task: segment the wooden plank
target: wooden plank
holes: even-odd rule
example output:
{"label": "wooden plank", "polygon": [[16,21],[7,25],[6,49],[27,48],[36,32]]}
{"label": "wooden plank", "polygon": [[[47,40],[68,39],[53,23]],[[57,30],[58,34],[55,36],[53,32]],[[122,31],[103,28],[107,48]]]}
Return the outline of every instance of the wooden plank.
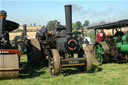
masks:
{"label": "wooden plank", "polygon": [[68,61],[79,60],[85,60],[85,58],[74,58],[72,59],[62,59],[62,61]]}

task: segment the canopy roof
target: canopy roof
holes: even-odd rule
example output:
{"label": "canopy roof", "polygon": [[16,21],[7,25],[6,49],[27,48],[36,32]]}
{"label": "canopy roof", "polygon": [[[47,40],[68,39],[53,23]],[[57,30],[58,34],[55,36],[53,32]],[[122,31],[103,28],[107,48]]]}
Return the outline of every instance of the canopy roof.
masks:
{"label": "canopy roof", "polygon": [[5,22],[5,31],[11,32],[12,31],[18,28],[19,26],[19,24],[18,23],[7,20]]}
{"label": "canopy roof", "polygon": [[112,29],[116,28],[127,27],[128,25],[128,19],[124,20],[122,20],[115,22],[101,25],[90,26],[86,28],[88,29]]}

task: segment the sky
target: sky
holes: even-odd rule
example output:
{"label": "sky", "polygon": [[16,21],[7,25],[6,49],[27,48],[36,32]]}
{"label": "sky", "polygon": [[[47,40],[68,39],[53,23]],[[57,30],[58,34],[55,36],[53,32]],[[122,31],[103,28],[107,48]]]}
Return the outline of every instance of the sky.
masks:
{"label": "sky", "polygon": [[38,25],[46,25],[48,21],[52,20],[56,20],[55,19],[61,22],[61,24],[65,25],[65,16],[64,5],[68,4],[72,4],[73,8],[72,13],[72,22],[81,21],[82,23],[83,24],[85,20],[89,20],[91,24],[95,23],[99,23],[101,21],[111,22],[120,20],[124,19],[128,19],[128,0],[0,0],[0,10],[4,10],[6,11],[8,15],[7,19],[10,20],[14,21],[20,24],[20,25],[27,24],[35,23]]}

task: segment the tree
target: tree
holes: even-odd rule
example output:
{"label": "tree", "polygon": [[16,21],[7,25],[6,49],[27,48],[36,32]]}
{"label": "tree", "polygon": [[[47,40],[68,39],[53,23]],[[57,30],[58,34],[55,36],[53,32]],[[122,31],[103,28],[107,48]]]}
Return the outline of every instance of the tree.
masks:
{"label": "tree", "polygon": [[36,23],[33,23],[33,26],[36,26]]}
{"label": "tree", "polygon": [[89,21],[87,20],[85,20],[83,26],[89,26]]}
{"label": "tree", "polygon": [[75,30],[77,30],[78,26],[74,23],[72,25],[72,29]]}
{"label": "tree", "polygon": [[100,24],[105,24],[107,22],[103,21],[100,21]]}
{"label": "tree", "polygon": [[89,31],[87,34],[88,37],[90,37],[92,43],[93,42],[95,41],[95,32],[93,31]]}
{"label": "tree", "polygon": [[55,20],[52,20],[48,21],[48,22],[46,26],[48,28],[49,28],[50,31],[54,25],[55,26],[57,25],[55,24],[59,21]]}
{"label": "tree", "polygon": [[75,23],[77,28],[75,29],[79,30],[82,26],[81,22],[79,21],[78,21]]}
{"label": "tree", "polygon": [[32,23],[30,23],[30,26],[32,26]]}

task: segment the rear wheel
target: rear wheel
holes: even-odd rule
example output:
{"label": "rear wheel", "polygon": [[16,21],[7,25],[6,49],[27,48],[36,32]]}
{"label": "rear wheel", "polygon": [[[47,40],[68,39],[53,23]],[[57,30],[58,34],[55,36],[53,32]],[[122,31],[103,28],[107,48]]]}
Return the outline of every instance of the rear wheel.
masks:
{"label": "rear wheel", "polygon": [[[109,54],[108,56],[107,52],[109,49],[106,43],[104,42],[100,42],[102,43],[97,43],[94,47],[94,55],[96,59],[99,64],[107,63],[109,60]],[[106,50],[106,51],[105,52],[105,50]]]}
{"label": "rear wheel", "polygon": [[51,75],[58,75],[60,73],[61,67],[61,62],[59,53],[57,49],[51,49],[51,53],[49,55],[49,60],[48,58],[49,62],[49,67]]}
{"label": "rear wheel", "polygon": [[40,66],[43,61],[43,57],[44,57],[41,52],[41,50],[39,42],[37,39],[31,39],[31,41],[30,45],[27,46],[27,53],[28,63],[33,66]]}

